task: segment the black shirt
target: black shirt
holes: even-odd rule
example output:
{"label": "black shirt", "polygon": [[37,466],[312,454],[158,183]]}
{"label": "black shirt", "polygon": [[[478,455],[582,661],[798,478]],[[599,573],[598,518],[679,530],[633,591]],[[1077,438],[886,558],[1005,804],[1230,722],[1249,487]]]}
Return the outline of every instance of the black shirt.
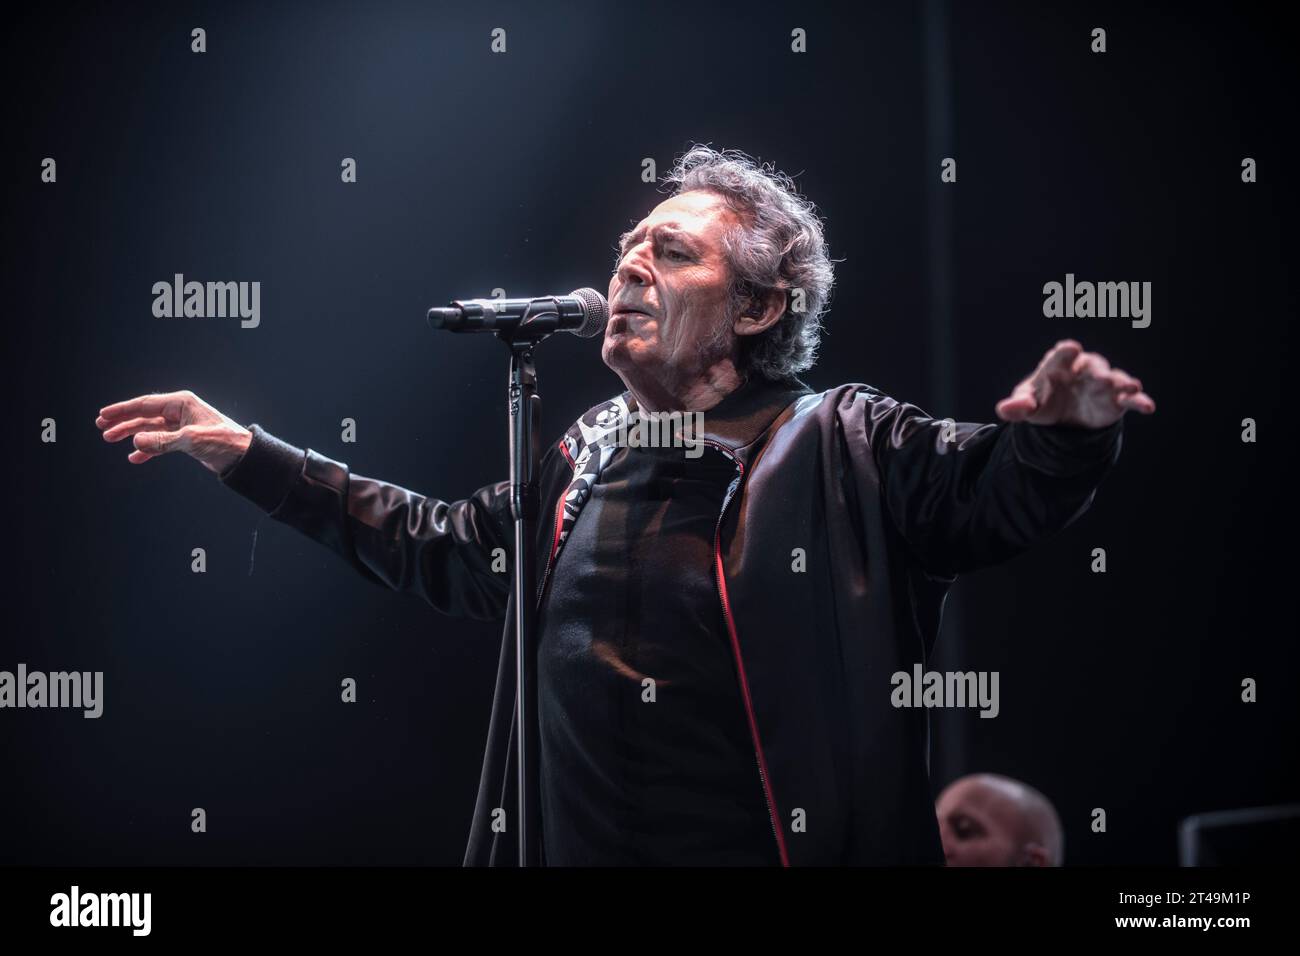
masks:
{"label": "black shirt", "polygon": [[[556,562],[539,625],[539,714],[541,729],[541,791],[544,852],[547,865],[779,865],[777,846],[762,787],[713,570],[714,534],[725,490],[735,474],[733,463],[708,446],[693,459],[682,448],[618,448],[603,471]],[[644,678],[654,681],[652,703]]]}

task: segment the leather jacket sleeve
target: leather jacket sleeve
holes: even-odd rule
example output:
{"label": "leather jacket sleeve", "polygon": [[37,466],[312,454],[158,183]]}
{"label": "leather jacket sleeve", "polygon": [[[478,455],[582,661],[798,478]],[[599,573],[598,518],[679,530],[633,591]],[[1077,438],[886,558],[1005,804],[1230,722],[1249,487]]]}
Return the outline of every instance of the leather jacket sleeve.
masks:
{"label": "leather jacket sleeve", "polygon": [[1119,457],[1123,419],[1102,430],[1002,422],[994,424],[959,423],[931,418],[915,406],[895,400],[868,388],[856,403],[850,429],[866,435],[878,470],[887,510],[922,567],[932,575],[947,577],[1007,560],[1042,539],[1065,528],[1089,507],[1098,484]]}
{"label": "leather jacket sleeve", "polygon": [[[508,480],[485,486],[467,498],[451,501],[426,497],[396,485],[350,473],[347,465],[279,440],[254,423],[252,442],[242,458],[219,477],[222,483],[254,502],[265,512],[339,554],[367,579],[397,591],[415,594],[444,614],[486,620],[504,617],[510,590],[514,546]],[[503,571],[493,571],[493,551],[504,548]]]}

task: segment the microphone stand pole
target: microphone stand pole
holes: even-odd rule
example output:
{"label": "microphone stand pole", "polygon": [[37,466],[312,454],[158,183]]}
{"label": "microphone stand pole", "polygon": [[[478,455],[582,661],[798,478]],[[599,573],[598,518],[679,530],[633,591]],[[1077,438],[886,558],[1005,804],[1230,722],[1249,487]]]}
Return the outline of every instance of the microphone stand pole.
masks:
{"label": "microphone stand pole", "polygon": [[540,807],[534,761],[538,754],[538,723],[535,697],[536,679],[536,653],[535,640],[537,609],[533,586],[536,562],[535,548],[539,490],[537,486],[539,461],[536,441],[540,423],[540,405],[532,349],[542,339],[527,336],[515,339],[503,331],[496,334],[510,349],[508,398],[510,426],[509,439],[511,510],[514,521],[514,597],[516,648],[517,705],[516,712],[519,866],[536,866],[542,864],[535,849],[540,840],[534,838],[534,826],[540,827]]}

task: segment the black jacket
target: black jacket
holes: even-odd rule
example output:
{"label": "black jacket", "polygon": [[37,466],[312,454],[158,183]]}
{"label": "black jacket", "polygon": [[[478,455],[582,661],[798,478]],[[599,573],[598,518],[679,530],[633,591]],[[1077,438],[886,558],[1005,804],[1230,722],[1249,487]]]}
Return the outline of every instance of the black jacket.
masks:
{"label": "black jacket", "polygon": [[[1067,525],[1087,508],[1102,477],[1118,458],[1122,424],[1098,430],[1002,423],[985,425],[939,421],[864,384],[846,384],[818,393],[794,378],[760,383],[720,417],[704,413],[704,440],[736,462],[736,476],[724,500],[715,537],[715,573],[755,752],[756,780],[768,803],[780,857],[786,865],[941,863],[943,859],[928,777],[928,711],[891,705],[891,675],[925,662],[935,641],[946,591],[957,573],[1001,562]],[[272,515],[339,553],[363,575],[394,590],[417,594],[444,614],[505,621],[493,708],[465,865],[516,865],[515,811],[513,602],[509,574],[493,570],[495,548],[511,568],[513,547],[508,481],[497,482],[457,501],[440,500],[357,474],[321,454],[287,445],[255,425],[249,452],[220,479]],[[563,529],[580,515],[589,476],[607,460],[605,433],[636,405],[628,392],[591,409],[542,455],[539,474],[542,518],[538,523],[539,605],[550,574],[563,574]],[[494,809],[504,810],[506,833],[493,833]]]}

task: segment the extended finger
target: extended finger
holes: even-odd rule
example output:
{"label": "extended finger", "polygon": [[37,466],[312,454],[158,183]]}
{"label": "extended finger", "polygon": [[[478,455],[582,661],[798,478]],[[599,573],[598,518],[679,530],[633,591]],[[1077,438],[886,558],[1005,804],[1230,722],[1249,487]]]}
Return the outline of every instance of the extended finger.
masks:
{"label": "extended finger", "polygon": [[1004,421],[1021,421],[1036,410],[1037,404],[1032,395],[1027,397],[1010,397],[999,401],[995,407],[996,414]]}
{"label": "extended finger", "polygon": [[166,414],[170,405],[174,406],[183,401],[186,393],[181,392],[159,393],[140,396],[100,408],[99,418],[109,422],[128,417],[154,416]]}
{"label": "extended finger", "polygon": [[1071,376],[1075,378],[1084,377],[1096,379],[1107,377],[1111,371],[1108,361],[1098,353],[1085,352],[1078,355],[1070,366]]}
{"label": "extended finger", "polygon": [[1082,352],[1082,345],[1074,339],[1060,340],[1045,356],[1027,382],[1033,396],[1035,407],[1047,401],[1051,383],[1068,381],[1071,377],[1069,371],[1072,364]]}
{"label": "extended finger", "polygon": [[1113,389],[1120,393],[1129,393],[1141,391],[1142,384],[1140,380],[1119,369],[1112,369],[1108,376],[1109,381]]}
{"label": "extended finger", "polygon": [[184,429],[176,431],[146,431],[138,432],[134,437],[133,443],[135,448],[152,456],[183,449],[187,438]]}
{"label": "extended finger", "polygon": [[1040,375],[1051,375],[1069,368],[1071,363],[1083,352],[1083,347],[1078,341],[1070,339],[1060,341],[1047,352],[1032,377],[1036,377]]}
{"label": "extended finger", "polygon": [[1142,414],[1150,414],[1154,412],[1156,407],[1153,399],[1143,391],[1132,394],[1121,395],[1117,399],[1118,404],[1123,408],[1136,411]]}
{"label": "extended finger", "polygon": [[115,442],[145,430],[165,430],[169,423],[166,418],[159,416],[143,418],[136,418],[124,421],[107,428],[102,434],[104,441]]}
{"label": "extended finger", "polygon": [[1017,385],[1011,395],[998,402],[995,407],[996,414],[1005,421],[1019,421],[1031,414],[1037,409],[1039,402],[1032,379],[1026,379]]}

